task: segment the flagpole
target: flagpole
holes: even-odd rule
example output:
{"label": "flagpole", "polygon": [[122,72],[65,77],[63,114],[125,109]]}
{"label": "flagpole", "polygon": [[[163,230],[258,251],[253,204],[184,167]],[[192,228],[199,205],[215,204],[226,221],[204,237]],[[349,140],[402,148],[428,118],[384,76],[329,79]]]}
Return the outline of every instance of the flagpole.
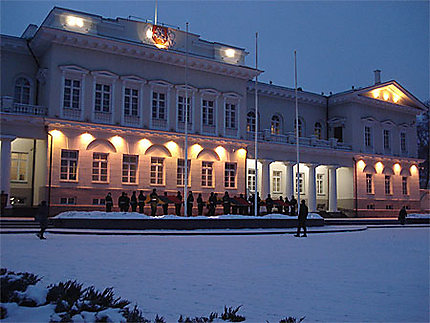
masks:
{"label": "flagpole", "polygon": [[[257,89],[258,81],[258,73],[256,74],[255,83],[255,157],[255,182],[254,199],[255,197],[254,206],[254,215],[257,216],[258,214],[258,200],[257,196],[258,188],[258,93]],[[256,48],[255,57],[255,66],[256,72],[258,69],[258,32],[256,32],[255,37],[256,37],[255,42],[255,50]]]}
{"label": "flagpole", "polygon": [[300,203],[300,165],[299,144],[299,132],[298,111],[297,80],[297,66],[296,49],[294,52],[295,79],[295,105],[296,121],[295,119],[296,127],[296,147],[297,157],[296,155],[297,161],[296,159],[297,165],[296,183],[297,193],[298,198],[297,201],[298,205],[297,210],[299,213]]}
{"label": "flagpole", "polygon": [[188,29],[190,23],[186,22],[186,46],[185,69],[185,102],[184,106],[185,110],[185,118],[184,122],[185,126],[185,134],[184,157],[184,166],[185,170],[184,173],[185,177],[184,182],[184,215],[187,216],[187,207],[188,209],[187,200],[188,177]]}
{"label": "flagpole", "polygon": [[158,0],[155,0],[155,10],[154,21],[154,25],[157,25],[157,16],[158,12],[157,14],[158,8]]}

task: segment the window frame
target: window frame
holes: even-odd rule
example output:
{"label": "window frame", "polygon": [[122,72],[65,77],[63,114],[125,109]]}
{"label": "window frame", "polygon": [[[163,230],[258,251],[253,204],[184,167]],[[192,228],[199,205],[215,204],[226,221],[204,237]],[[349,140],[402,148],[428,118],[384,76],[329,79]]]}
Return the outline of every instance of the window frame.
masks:
{"label": "window frame", "polygon": [[324,185],[324,180],[325,174],[321,173],[317,173],[316,176],[316,189],[317,195],[322,196],[327,195],[325,194]]}
{"label": "window frame", "polygon": [[272,170],[272,192],[275,193],[281,193],[282,191],[282,176],[283,172],[280,170],[275,170]]}
{"label": "window frame", "polygon": [[233,162],[225,162],[224,165],[224,187],[227,189],[236,189],[237,187],[237,163]]}
{"label": "window frame", "polygon": [[[13,100],[14,104],[29,105],[31,105],[33,101],[33,97],[32,93],[33,89],[33,83],[30,78],[24,75],[20,75],[14,79],[14,93]],[[23,99],[24,93],[24,89],[28,90],[28,98],[27,102],[24,102]],[[28,84],[17,84],[19,80],[23,80]],[[19,96],[19,100],[17,100],[17,91],[18,87],[20,89],[19,91],[20,95]]]}
{"label": "window frame", "polygon": [[[11,151],[11,157],[10,164],[11,162],[10,169],[10,180],[11,182],[22,183],[27,183],[28,181],[28,169],[29,153],[27,152],[23,152]],[[17,177],[16,179],[12,178],[12,172],[13,174],[12,167],[13,161],[17,161],[17,169],[16,171]],[[21,166],[22,162],[22,158],[14,158],[14,154],[21,156],[25,155],[26,156],[25,161],[25,167]],[[25,170],[24,179],[21,180],[19,177],[20,177],[20,172],[21,168]]]}
{"label": "window frame", "polygon": [[[256,128],[256,116],[255,111],[248,111],[247,115],[247,119],[246,130],[247,132],[251,132],[251,133],[255,132]],[[253,117],[249,115],[252,114],[253,116]]]}
{"label": "window frame", "polygon": [[[61,113],[61,117],[67,119],[73,119],[82,120],[83,118],[84,104],[85,100],[86,76],[89,72],[89,71],[81,67],[74,65],[68,65],[59,67],[62,72],[61,81],[61,95],[60,99]],[[70,108],[64,106],[64,98],[65,94],[64,92],[66,79],[75,80],[80,81],[79,105],[78,109]],[[64,111],[73,111],[72,116],[66,116],[67,113]],[[80,112],[75,116],[74,112]]]}
{"label": "window frame", "polygon": [[202,161],[201,166],[201,184],[202,188],[211,188],[215,187],[214,166],[214,162],[212,161]]}
{"label": "window frame", "polygon": [[299,181],[297,181],[297,171],[294,178],[295,184],[295,193],[297,194],[299,187],[300,189],[300,194],[305,194],[305,174],[304,172],[300,172],[299,175]]}
{"label": "window frame", "polygon": [[[91,177],[93,183],[109,183],[109,154],[107,153],[93,152],[92,166],[92,170]],[[102,173],[102,169],[106,169],[106,180],[101,179],[103,175]],[[100,157],[106,156],[106,159],[101,159],[102,158],[95,159],[95,154],[100,155]],[[96,169],[97,171],[98,169],[97,174],[93,174],[95,169],[94,166],[96,162],[98,165]],[[104,162],[103,160],[105,160],[106,166],[107,167],[101,167]],[[98,176],[98,179],[94,180],[94,176]]]}
{"label": "window frame", "polygon": [[[184,187],[185,185],[185,160],[182,158],[178,158],[177,161],[177,177],[176,175],[177,183],[177,187]],[[188,176],[187,187],[191,187],[191,171],[190,173],[191,167],[191,159],[188,159],[187,164],[187,170],[188,168],[187,174]],[[182,163],[181,165],[179,164]]]}
{"label": "window frame", "polygon": [[373,174],[366,173],[365,181],[366,193],[367,194],[374,194],[374,181]]}
{"label": "window frame", "polygon": [[318,120],[316,123],[315,121],[314,128],[314,136],[315,134],[316,139],[321,140],[322,140],[322,125]]}
{"label": "window frame", "polygon": [[[247,189],[251,192],[255,192],[256,182],[256,173],[255,168],[248,168],[247,171]],[[250,172],[252,171],[253,173]]]}
{"label": "window frame", "polygon": [[407,176],[402,176],[402,194],[405,195],[409,195],[409,181]]}
{"label": "window frame", "polygon": [[391,195],[393,194],[392,189],[392,179],[391,175],[385,175],[384,180],[384,189],[385,195]]}
{"label": "window frame", "polygon": [[271,135],[280,135],[281,133],[281,117],[275,113],[270,120],[270,131]]}
{"label": "window frame", "polygon": [[[122,157],[122,166],[121,179],[121,183],[127,185],[138,185],[139,171],[139,155],[127,154],[123,154]],[[133,171],[130,166],[134,165],[135,166],[134,173],[135,171],[134,177],[134,181],[131,181],[132,177],[133,179],[132,172]],[[131,157],[136,159],[134,162],[130,161]],[[129,159],[126,162],[125,158]],[[124,178],[126,178],[126,181],[124,181]],[[126,171],[126,175],[124,175],[125,173]]]}
{"label": "window frame", "polygon": [[165,158],[163,157],[159,157],[151,156],[150,161],[150,185],[153,186],[164,186],[165,184]]}
{"label": "window frame", "polygon": [[[59,172],[60,182],[78,182],[79,176],[78,178],[79,170],[79,150],[65,149],[61,149],[60,154],[60,167]],[[71,152],[76,153],[76,158],[73,158],[69,156],[67,157],[63,157],[63,152],[67,152],[68,154],[73,153]],[[70,172],[72,166],[70,162],[75,161],[75,173]],[[64,173],[62,167],[66,167],[67,171],[65,172]],[[66,161],[67,165],[63,165],[63,161]],[[62,178],[63,174],[65,174],[67,178]],[[71,177],[74,173],[75,179],[71,178]]]}

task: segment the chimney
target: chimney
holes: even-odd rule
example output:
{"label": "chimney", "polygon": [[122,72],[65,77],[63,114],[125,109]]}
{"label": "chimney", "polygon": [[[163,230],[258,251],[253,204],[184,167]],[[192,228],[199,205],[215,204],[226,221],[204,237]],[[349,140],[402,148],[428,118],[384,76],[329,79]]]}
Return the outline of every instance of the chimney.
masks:
{"label": "chimney", "polygon": [[378,84],[382,83],[381,82],[381,70],[377,69],[378,70],[374,70],[374,73],[375,85]]}

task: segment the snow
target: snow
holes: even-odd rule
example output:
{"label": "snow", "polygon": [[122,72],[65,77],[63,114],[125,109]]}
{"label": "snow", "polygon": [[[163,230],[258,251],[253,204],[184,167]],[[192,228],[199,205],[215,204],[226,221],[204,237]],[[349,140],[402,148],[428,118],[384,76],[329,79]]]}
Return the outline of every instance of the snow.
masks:
{"label": "snow", "polygon": [[[111,212],[93,211],[89,212],[81,211],[68,211],[59,214],[53,218],[60,219],[158,219],[162,220],[175,219],[175,220],[180,219],[187,220],[191,219],[195,220],[226,219],[297,219],[297,216],[291,216],[283,214],[275,213],[257,217],[253,216],[241,215],[231,215],[233,214],[215,216],[211,217],[204,216],[182,217],[184,216],[171,215],[173,214],[167,215],[157,216],[153,217],[135,212]],[[307,219],[323,219],[320,215],[316,213],[309,213]]]}
{"label": "snow", "polygon": [[41,305],[45,303],[48,290],[44,284],[40,282],[35,285],[30,285],[28,286],[26,291],[24,292],[16,292],[22,296],[25,296],[26,299],[30,299],[35,301],[36,304]]}
{"label": "snow", "polygon": [[407,218],[416,218],[421,219],[419,218],[424,219],[430,219],[430,214],[409,214],[408,213]]}
{"label": "snow", "polygon": [[7,314],[8,314],[6,318],[1,320],[2,323],[7,323],[12,322],[10,323],[25,322],[49,322],[53,313],[54,313],[55,305],[51,304],[43,306],[35,307],[27,307],[19,306],[15,303],[1,303],[1,306],[7,309]]}
{"label": "snow", "polygon": [[[429,243],[430,231],[428,227],[399,227],[384,229],[369,229],[364,231],[348,233],[310,234],[308,238],[297,238],[286,234],[229,236],[102,236],[47,234],[47,240],[40,241],[32,234],[1,234],[2,266],[14,271],[27,271],[44,277],[41,283],[45,286],[62,281],[75,279],[87,286],[93,285],[100,290],[113,286],[116,296],[128,299],[132,305],[137,304],[146,318],[153,320],[156,314],[165,317],[168,322],[176,322],[180,314],[187,316],[207,316],[212,311],[222,312],[224,305],[233,306],[244,305],[238,313],[245,316],[247,322],[277,322],[285,316],[306,317],[306,322],[318,321],[429,322]],[[49,316],[53,311],[49,306],[17,309],[16,304],[3,304],[11,315],[3,322],[49,321]]]}

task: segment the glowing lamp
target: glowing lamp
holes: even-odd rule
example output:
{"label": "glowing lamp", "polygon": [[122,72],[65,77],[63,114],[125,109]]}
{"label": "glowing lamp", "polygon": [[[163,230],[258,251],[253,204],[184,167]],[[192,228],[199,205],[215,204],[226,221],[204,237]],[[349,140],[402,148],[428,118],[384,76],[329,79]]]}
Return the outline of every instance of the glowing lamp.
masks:
{"label": "glowing lamp", "polygon": [[378,174],[381,174],[383,170],[384,166],[382,163],[383,162],[378,162],[375,164],[375,168]]}
{"label": "glowing lamp", "polygon": [[66,20],[66,24],[71,27],[77,27],[82,28],[84,26],[84,22],[82,18],[74,16],[67,16]]}
{"label": "glowing lamp", "polygon": [[62,132],[58,130],[54,130],[56,129],[53,130],[49,132],[54,138],[57,138],[61,136],[62,134]]}
{"label": "glowing lamp", "polygon": [[400,174],[401,168],[400,164],[399,163],[395,163],[397,164],[394,164],[393,168],[395,173],[398,174]]}
{"label": "glowing lamp", "polygon": [[397,103],[399,101],[400,97],[401,96],[399,96],[395,94],[394,93],[393,98],[394,103]]}
{"label": "glowing lamp", "polygon": [[237,150],[237,153],[240,158],[245,158],[247,153],[246,149],[242,148],[241,148]]}
{"label": "glowing lamp", "polygon": [[216,147],[218,148],[215,148],[216,153],[217,153],[221,160],[225,159],[226,153],[226,151],[224,147],[220,146]]}
{"label": "glowing lamp", "polygon": [[143,139],[141,139],[138,143],[140,149],[144,152],[152,145],[152,142],[149,140],[145,138]]}
{"label": "glowing lamp", "polygon": [[146,36],[148,39],[152,39],[153,33],[151,28],[148,28],[146,32]]}
{"label": "glowing lamp", "polygon": [[123,138],[117,135],[111,138],[112,143],[116,146],[122,146],[123,142]]}
{"label": "glowing lamp", "polygon": [[224,52],[226,57],[233,58],[235,55],[235,50],[230,48],[228,50],[227,48]]}
{"label": "glowing lamp", "polygon": [[170,152],[173,153],[173,152],[177,153],[178,149],[178,147],[177,143],[173,141],[170,141],[166,143],[166,145]]}
{"label": "glowing lamp", "polygon": [[364,161],[363,160],[359,160],[357,163],[357,167],[361,170],[363,170],[366,165]]}
{"label": "glowing lamp", "polygon": [[375,90],[374,92],[373,90],[373,96],[374,98],[378,98],[380,94],[379,91]]}
{"label": "glowing lamp", "polygon": [[84,132],[81,136],[81,139],[86,142],[93,140],[95,138],[92,135],[87,132],[85,134]]}
{"label": "glowing lamp", "polygon": [[384,92],[383,95],[384,100],[387,101],[389,99],[389,95],[388,92]]}
{"label": "glowing lamp", "polygon": [[417,174],[418,173],[418,169],[416,165],[412,165],[410,168],[411,175],[413,176]]}
{"label": "glowing lamp", "polygon": [[203,150],[203,147],[199,144],[195,144],[191,146],[191,152],[194,157],[195,159],[199,153]]}

